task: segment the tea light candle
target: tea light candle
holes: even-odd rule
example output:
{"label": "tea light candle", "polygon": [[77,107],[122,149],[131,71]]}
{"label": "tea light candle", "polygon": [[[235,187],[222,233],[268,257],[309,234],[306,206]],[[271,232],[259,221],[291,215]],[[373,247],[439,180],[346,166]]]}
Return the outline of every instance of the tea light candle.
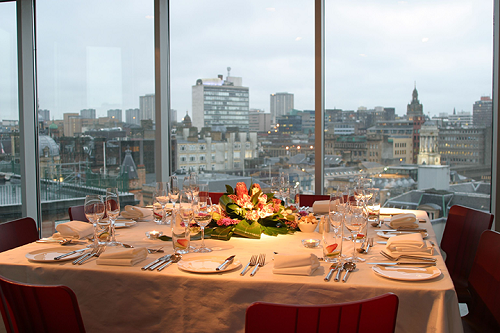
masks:
{"label": "tea light candle", "polygon": [[308,248],[314,248],[319,246],[320,241],[317,239],[306,239],[302,240],[303,245]]}
{"label": "tea light candle", "polygon": [[161,235],[162,237],[163,233],[159,231],[154,230],[152,231],[146,232],[146,236],[150,239],[158,239]]}

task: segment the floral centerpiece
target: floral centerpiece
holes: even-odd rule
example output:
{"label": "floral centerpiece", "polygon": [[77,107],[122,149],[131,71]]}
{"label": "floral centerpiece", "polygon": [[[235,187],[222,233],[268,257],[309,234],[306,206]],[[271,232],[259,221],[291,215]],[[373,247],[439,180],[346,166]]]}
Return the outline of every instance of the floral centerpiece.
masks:
{"label": "floral centerpiece", "polygon": [[280,234],[285,234],[292,233],[297,230],[298,224],[298,216],[292,207],[284,207],[279,199],[275,198],[273,194],[263,193],[259,184],[252,184],[248,191],[245,183],[241,182],[236,184],[235,192],[231,186],[226,185],[226,193],[218,200],[221,207],[221,214],[214,214],[213,218],[208,227],[214,228],[211,233],[211,238],[229,240],[233,234],[244,237],[260,239],[262,233],[273,236]]}

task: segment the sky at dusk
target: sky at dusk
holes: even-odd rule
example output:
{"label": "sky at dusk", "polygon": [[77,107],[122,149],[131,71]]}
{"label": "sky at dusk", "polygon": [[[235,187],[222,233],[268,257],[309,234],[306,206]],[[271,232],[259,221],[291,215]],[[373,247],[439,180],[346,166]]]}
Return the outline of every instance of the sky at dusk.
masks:
{"label": "sky at dusk", "polygon": [[[436,0],[404,1],[376,0],[328,1],[326,5],[325,46],[326,108],[356,109],[361,106],[372,108],[378,106],[395,107],[398,115],[405,114],[415,82],[426,114],[452,113],[454,109],[472,112],[472,104],[484,95],[491,96],[493,52],[493,1],[481,0],[440,1]],[[227,67],[231,67],[231,76],[242,77],[244,86],[250,88],[250,108],[259,108],[269,112],[270,93],[289,92],[295,94],[295,109],[314,109],[314,0],[277,1],[243,0],[172,0],[170,9],[171,23],[171,107],[177,110],[179,120],[187,111],[191,114],[191,88],[199,78],[215,78],[219,73],[227,77]],[[37,58],[39,107],[51,110],[51,118],[61,119],[64,112],[78,112],[82,109],[95,108],[98,116],[105,116],[108,109],[139,108],[139,96],[154,93],[153,0],[37,0]],[[0,119],[17,119],[17,85],[15,17],[15,3],[0,2]]]}

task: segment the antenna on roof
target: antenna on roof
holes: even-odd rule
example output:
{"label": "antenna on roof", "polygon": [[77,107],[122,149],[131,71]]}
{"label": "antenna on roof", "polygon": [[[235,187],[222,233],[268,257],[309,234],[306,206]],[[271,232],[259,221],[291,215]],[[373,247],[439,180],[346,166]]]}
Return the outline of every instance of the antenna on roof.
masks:
{"label": "antenna on roof", "polygon": [[231,76],[230,75],[231,67],[227,67],[228,74],[227,77]]}

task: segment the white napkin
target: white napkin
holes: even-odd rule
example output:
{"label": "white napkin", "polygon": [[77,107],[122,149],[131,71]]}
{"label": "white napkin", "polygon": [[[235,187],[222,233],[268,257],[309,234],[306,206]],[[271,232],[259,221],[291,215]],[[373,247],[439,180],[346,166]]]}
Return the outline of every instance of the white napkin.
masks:
{"label": "white napkin", "polygon": [[401,235],[390,237],[387,242],[386,249],[390,252],[389,254],[399,255],[403,254],[428,255],[432,255],[433,251],[432,245],[427,242],[423,240],[421,233],[413,233],[409,234]]}
{"label": "white napkin", "polygon": [[313,204],[313,213],[328,213],[329,211],[329,205],[330,201],[328,200],[318,200],[320,201],[315,201]]}
{"label": "white napkin", "polygon": [[416,215],[412,213],[407,213],[409,214],[402,214],[394,216],[393,215],[390,222],[390,226],[396,229],[401,227],[406,228],[417,228],[419,227],[418,222],[416,218]]}
{"label": "white napkin", "polygon": [[72,221],[64,223],[58,224],[56,227],[57,232],[51,237],[55,238],[70,238],[79,239],[93,234],[93,225],[90,223],[78,221]]}
{"label": "white napkin", "polygon": [[124,248],[120,247],[116,248],[110,248],[108,247],[99,257],[95,262],[99,265],[107,265],[128,266],[132,266],[146,258],[148,253],[146,248],[142,247],[138,248]]}
{"label": "white napkin", "polygon": [[300,275],[312,275],[314,272],[320,265],[318,258],[313,254],[290,255],[284,254],[276,254],[274,257],[274,263],[273,274]]}
{"label": "white napkin", "polygon": [[151,209],[138,207],[129,205],[125,205],[125,210],[121,212],[121,216],[128,219],[145,219],[149,218],[153,216],[153,212]]}

